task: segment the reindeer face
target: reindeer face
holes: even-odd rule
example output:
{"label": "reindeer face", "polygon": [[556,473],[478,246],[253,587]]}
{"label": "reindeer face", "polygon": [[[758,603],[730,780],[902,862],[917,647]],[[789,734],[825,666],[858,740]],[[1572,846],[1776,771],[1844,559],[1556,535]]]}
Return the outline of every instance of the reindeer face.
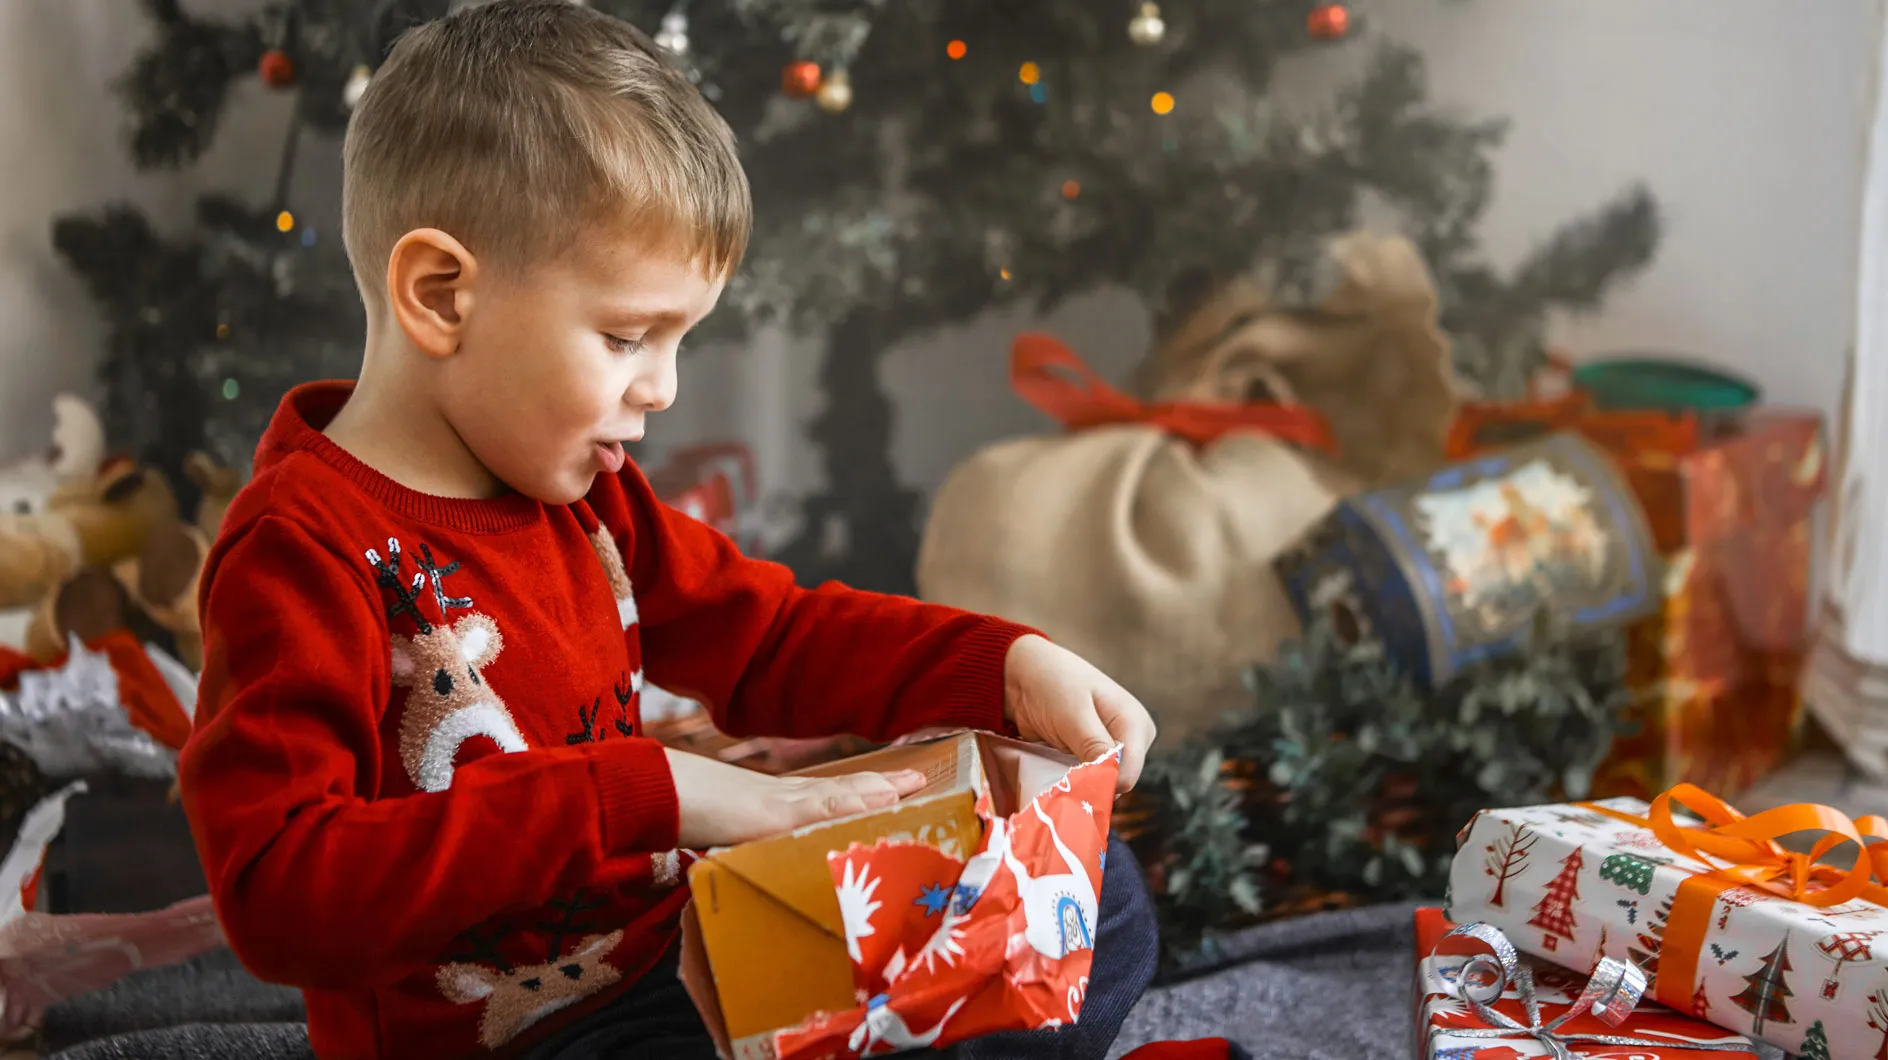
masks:
{"label": "reindeer face", "polygon": [[496,657],[503,645],[502,636],[490,618],[480,614],[465,615],[452,627],[433,627],[430,632],[410,637],[396,634],[392,639],[392,678],[394,685],[409,688],[409,710],[416,701],[432,700],[442,712],[470,705],[478,698],[491,696],[479,671]]}
{"label": "reindeer face", "polygon": [[485,735],[507,753],[525,749],[525,743],[503,701],[489,688],[480,671],[502,650],[502,637],[492,620],[482,614],[470,614],[451,626],[437,626],[411,637],[396,635],[392,638],[392,683],[409,689],[401,721],[400,753],[411,780],[424,791],[440,791],[450,786],[455,755],[466,739]]}
{"label": "reindeer face", "polygon": [[444,996],[458,1004],[485,1003],[479,1030],[480,1041],[487,1049],[498,1049],[544,1017],[591,996],[622,980],[621,971],[604,960],[624,938],[621,930],[585,937],[572,953],[544,963],[502,971],[480,964],[456,963],[440,967],[435,980]]}

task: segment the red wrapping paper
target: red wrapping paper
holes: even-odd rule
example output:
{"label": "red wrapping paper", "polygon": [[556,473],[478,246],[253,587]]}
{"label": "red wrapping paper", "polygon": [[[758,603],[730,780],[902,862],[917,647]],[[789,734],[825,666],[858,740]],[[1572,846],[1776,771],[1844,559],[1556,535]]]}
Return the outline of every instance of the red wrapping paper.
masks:
{"label": "red wrapping paper", "polygon": [[[1451,1035],[1449,1031],[1488,1027],[1455,990],[1465,956],[1433,956],[1442,937],[1455,927],[1438,908],[1423,908],[1415,912],[1416,966],[1415,1060],[1515,1060],[1553,1055],[1546,1045],[1520,1032],[1505,1038],[1477,1038]],[[1563,1035],[1597,1035],[1673,1041],[1672,1048],[1586,1044],[1572,1044],[1573,1055],[1592,1060],[1757,1060],[1748,1038],[1649,1002],[1641,1004],[1621,1027],[1610,1026],[1589,1013],[1574,1017],[1557,1029]],[[1542,1023],[1551,1023],[1565,1013],[1579,995],[1587,977],[1523,956],[1532,970]],[[1490,1008],[1520,1023],[1530,1022],[1518,987],[1512,984]],[[1685,1048],[1686,1042],[1743,1048]]]}
{"label": "red wrapping paper", "polygon": [[849,1011],[821,1014],[775,1038],[779,1060],[823,1060],[880,1055],[916,1048],[937,1048],[995,1032],[1059,1027],[1076,1022],[1088,987],[1108,826],[1119,767],[1119,749],[1076,768],[1016,813],[999,818],[986,791],[976,805],[986,829],[976,853],[964,864],[920,844],[884,842],[831,855],[829,860],[839,897],[862,1005]]}

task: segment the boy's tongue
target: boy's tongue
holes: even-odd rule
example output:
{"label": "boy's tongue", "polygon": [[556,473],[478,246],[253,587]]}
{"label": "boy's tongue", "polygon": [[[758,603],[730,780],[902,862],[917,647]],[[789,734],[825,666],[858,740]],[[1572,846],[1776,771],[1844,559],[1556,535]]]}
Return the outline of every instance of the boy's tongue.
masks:
{"label": "boy's tongue", "polygon": [[626,462],[626,455],[620,442],[597,443],[596,448],[600,462],[605,472],[609,474],[615,474],[621,471]]}

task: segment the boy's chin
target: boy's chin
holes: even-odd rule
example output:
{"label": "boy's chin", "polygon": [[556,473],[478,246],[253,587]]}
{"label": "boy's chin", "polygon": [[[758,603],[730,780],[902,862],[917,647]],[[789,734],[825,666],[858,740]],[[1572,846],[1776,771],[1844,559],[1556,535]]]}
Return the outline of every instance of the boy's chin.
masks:
{"label": "boy's chin", "polygon": [[513,486],[517,491],[547,506],[562,506],[572,504],[587,497],[595,482],[596,472],[589,470],[567,472],[553,476],[547,476],[542,480],[521,486]]}

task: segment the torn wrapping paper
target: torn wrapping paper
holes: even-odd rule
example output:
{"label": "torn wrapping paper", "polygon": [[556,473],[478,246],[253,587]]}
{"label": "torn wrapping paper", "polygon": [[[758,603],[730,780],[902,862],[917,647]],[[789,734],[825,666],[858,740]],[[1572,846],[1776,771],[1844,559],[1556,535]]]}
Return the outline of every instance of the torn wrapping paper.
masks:
{"label": "torn wrapping paper", "polygon": [[[830,1060],[937,1047],[999,1031],[1057,1027],[1077,1021],[1087,987],[1098,920],[1099,892],[1120,749],[1085,763],[984,734],[959,736],[877,752],[930,761],[936,793],[922,792],[882,815],[890,824],[874,838],[841,845],[820,840],[818,828],[781,841],[824,844],[824,892],[797,888],[795,871],[781,852],[747,861],[712,851],[690,871],[696,900],[685,918],[684,978],[725,1054],[740,1060]],[[751,951],[715,951],[712,926],[705,954],[699,944],[705,924],[729,919],[749,889],[772,893],[771,913],[740,918],[740,929],[772,955],[750,984]],[[764,991],[778,1004],[781,967],[794,967],[796,982],[825,975],[829,952],[838,960],[839,988],[821,995],[839,1003],[761,1010],[754,995]],[[859,758],[826,769],[894,768]],[[828,940],[820,925],[829,909],[839,931]],[[960,804],[974,812],[968,822],[958,818]],[[702,966],[712,957],[712,985]]]}
{"label": "torn wrapping paper", "polygon": [[[1448,916],[1459,922],[1480,921],[1498,928],[1521,950],[1569,968],[1585,968],[1600,954],[1633,962],[1652,980],[1647,996],[1681,1012],[1800,1054],[1836,1057],[1888,1056],[1888,889],[1877,881],[1888,877],[1888,821],[1872,816],[1853,821],[1826,806],[1784,806],[1748,818],[1696,787],[1682,785],[1648,803],[1628,798],[1481,812],[1465,828],[1451,872]],[[1826,836],[1809,852],[1791,852],[1774,840],[1816,831]]]}
{"label": "torn wrapping paper", "polygon": [[25,750],[45,776],[57,778],[109,772],[150,779],[170,779],[176,775],[176,751],[188,737],[195,700],[194,680],[181,664],[123,632],[110,634],[88,646],[71,636],[67,657],[48,668],[24,664],[15,659],[0,660],[0,685],[14,684],[12,690],[0,690],[0,738]]}
{"label": "torn wrapping paper", "polygon": [[1416,958],[1414,1060],[1517,1060],[1529,1057],[1660,1060],[1711,1056],[1731,1060],[1756,1060],[1751,1041],[1655,1004],[1640,1004],[1646,981],[1621,961],[1603,962],[1587,977],[1515,953],[1504,934],[1481,923],[1457,928],[1439,909],[1427,908],[1415,912]]}
{"label": "torn wrapping paper", "polygon": [[63,1000],[109,986],[133,972],[185,960],[224,943],[207,895],[188,900],[154,912],[137,914],[49,915],[31,909],[48,846],[64,826],[66,800],[87,790],[84,782],[74,782],[38,803],[24,818],[18,838],[0,865],[0,1041],[16,1041],[36,1026],[47,1007]]}

